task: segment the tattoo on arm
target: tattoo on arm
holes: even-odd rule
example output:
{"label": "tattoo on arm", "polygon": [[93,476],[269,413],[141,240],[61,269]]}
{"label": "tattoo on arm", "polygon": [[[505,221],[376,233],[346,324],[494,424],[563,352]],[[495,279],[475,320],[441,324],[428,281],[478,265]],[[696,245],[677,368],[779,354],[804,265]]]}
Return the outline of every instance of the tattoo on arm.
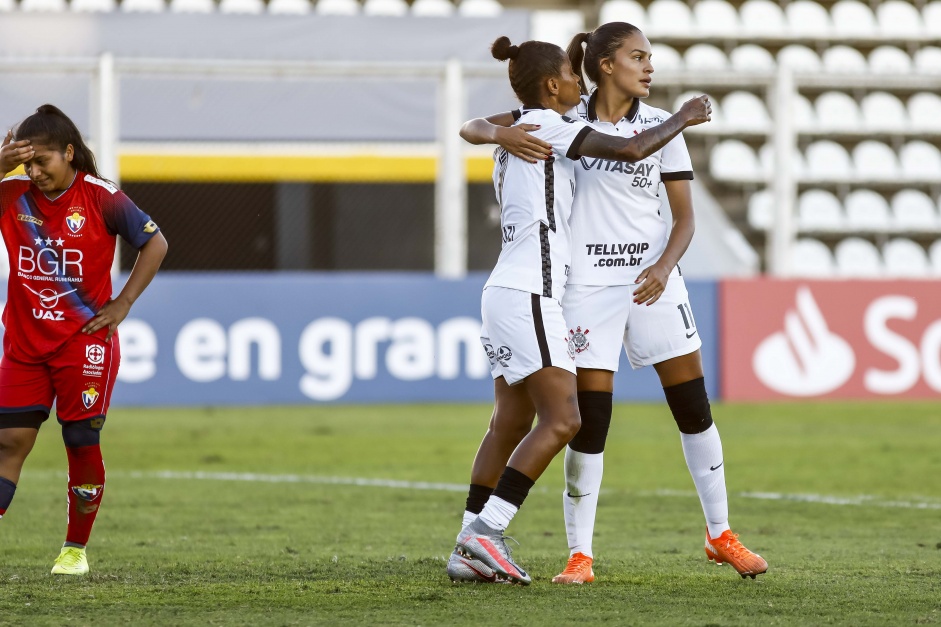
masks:
{"label": "tattoo on arm", "polygon": [[580,154],[586,156],[634,162],[642,160],[661,149],[682,131],[685,127],[685,122],[681,119],[674,115],[661,124],[630,138],[618,137],[599,132],[593,132],[586,137],[579,149]]}

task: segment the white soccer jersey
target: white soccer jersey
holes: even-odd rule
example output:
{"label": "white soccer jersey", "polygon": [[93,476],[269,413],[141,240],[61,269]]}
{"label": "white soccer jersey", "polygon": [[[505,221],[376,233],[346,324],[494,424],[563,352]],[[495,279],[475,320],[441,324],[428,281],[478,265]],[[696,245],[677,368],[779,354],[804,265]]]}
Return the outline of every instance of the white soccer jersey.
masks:
{"label": "white soccer jersey", "polygon": [[508,154],[500,147],[494,153],[495,164],[493,177],[497,198],[501,208],[502,249],[495,267],[486,285],[510,288],[561,300],[571,261],[571,242],[570,219],[575,188],[575,169],[579,146],[592,129],[587,123],[565,117],[550,109],[524,107],[516,123],[537,124],[541,127],[531,134],[552,145],[553,155],[547,160],[533,164]]}
{"label": "white soccer jersey", "polygon": [[[577,193],[572,212],[572,266],[568,283],[586,285],[631,285],[640,272],[658,260],[667,244],[669,227],[660,213],[661,200],[659,196],[662,180],[693,179],[691,161],[682,135],[678,135],[662,149],[640,162],[627,163],[583,156],[576,165]],[[595,96],[583,97],[576,114],[601,132],[630,138],[660,124],[671,115],[665,111],[651,107],[636,99],[625,117],[616,124],[599,121],[595,109]]]}

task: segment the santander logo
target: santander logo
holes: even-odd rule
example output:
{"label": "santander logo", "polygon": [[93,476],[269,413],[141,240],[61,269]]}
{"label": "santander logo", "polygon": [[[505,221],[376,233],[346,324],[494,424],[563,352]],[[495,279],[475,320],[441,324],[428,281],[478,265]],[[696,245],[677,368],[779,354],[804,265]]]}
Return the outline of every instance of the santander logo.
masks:
{"label": "santander logo", "polygon": [[801,285],[796,291],[796,310],[787,310],[784,319],[784,330],[776,332],[762,341],[757,347],[752,358],[754,372],[763,384],[776,392],[792,396],[815,396],[832,392],[846,383],[853,374],[856,364],[856,357],[849,343],[829,329],[826,321],[809,288]]}

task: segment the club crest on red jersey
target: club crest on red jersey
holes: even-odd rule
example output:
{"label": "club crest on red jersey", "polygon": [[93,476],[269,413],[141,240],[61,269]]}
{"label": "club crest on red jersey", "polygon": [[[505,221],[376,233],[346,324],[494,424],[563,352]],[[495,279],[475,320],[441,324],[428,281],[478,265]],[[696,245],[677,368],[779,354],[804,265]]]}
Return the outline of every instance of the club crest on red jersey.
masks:
{"label": "club crest on red jersey", "polygon": [[87,501],[94,501],[99,497],[103,489],[103,485],[93,484],[82,484],[82,485],[71,486],[71,492],[81,499]]}
{"label": "club crest on red jersey", "polygon": [[86,409],[90,409],[96,402],[100,395],[94,386],[90,386],[88,389],[82,392],[82,400],[84,405]]}
{"label": "club crest on red jersey", "polygon": [[78,234],[84,225],[86,220],[84,216],[77,211],[73,211],[70,215],[66,216],[66,225],[73,234]]}

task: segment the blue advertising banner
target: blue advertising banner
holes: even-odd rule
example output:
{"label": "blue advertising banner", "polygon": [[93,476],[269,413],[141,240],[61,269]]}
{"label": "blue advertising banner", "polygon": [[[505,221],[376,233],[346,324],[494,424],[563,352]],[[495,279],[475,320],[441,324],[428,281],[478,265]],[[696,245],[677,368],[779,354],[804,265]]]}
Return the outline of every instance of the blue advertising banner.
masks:
{"label": "blue advertising banner", "polygon": [[[480,343],[480,295],[487,276],[479,273],[458,281],[440,280],[426,274],[381,273],[278,273],[162,274],[156,278],[119,329],[123,358],[112,403],[124,406],[178,406],[290,404],[329,402],[357,402],[486,401],[493,398],[488,362]],[[688,282],[690,297],[702,341],[707,383],[711,398],[717,398],[716,284],[709,282]],[[632,370],[623,357],[616,381],[616,399],[660,401],[664,398],[654,369]]]}

